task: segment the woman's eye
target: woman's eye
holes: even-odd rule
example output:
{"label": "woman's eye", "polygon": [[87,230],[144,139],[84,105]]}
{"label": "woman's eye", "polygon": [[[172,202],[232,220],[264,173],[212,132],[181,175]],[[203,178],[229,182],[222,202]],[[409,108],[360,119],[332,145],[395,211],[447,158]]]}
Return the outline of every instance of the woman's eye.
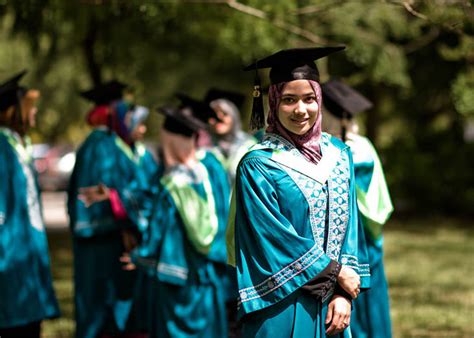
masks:
{"label": "woman's eye", "polygon": [[289,104],[294,102],[294,99],[290,97],[286,97],[281,100],[286,104]]}
{"label": "woman's eye", "polygon": [[315,101],[315,97],[307,97],[305,100],[306,103],[313,103]]}

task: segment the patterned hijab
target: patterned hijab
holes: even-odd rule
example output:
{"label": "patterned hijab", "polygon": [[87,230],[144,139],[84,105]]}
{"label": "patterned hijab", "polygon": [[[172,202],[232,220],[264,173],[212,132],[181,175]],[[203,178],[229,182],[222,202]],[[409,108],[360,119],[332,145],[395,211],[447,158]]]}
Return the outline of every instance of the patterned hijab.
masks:
{"label": "patterned hijab", "polygon": [[283,90],[287,82],[280,83],[271,85],[269,89],[269,105],[270,109],[267,120],[268,127],[267,127],[266,132],[277,134],[283,137],[292,144],[310,161],[316,164],[318,163],[322,156],[319,142],[321,137],[322,129],[321,125],[322,121],[322,94],[320,85],[316,81],[308,80],[316,96],[316,100],[318,104],[318,115],[314,124],[305,134],[301,135],[294,134],[285,128],[278,119],[278,110],[282,95]]}
{"label": "patterned hijab", "polygon": [[122,101],[116,101],[109,105],[102,105],[96,106],[88,113],[87,120],[88,124],[93,127],[106,126],[113,131],[128,144],[132,143],[130,136],[134,128],[144,120],[145,120],[148,115],[148,110],[145,108],[140,106],[132,107],[128,102]]}

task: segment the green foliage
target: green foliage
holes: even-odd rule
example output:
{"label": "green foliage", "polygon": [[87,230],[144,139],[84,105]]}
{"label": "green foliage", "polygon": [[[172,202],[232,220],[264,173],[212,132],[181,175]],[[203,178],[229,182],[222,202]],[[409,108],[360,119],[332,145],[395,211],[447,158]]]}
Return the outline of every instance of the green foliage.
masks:
{"label": "green foliage", "polygon": [[[376,106],[363,117],[364,129],[380,150],[385,159],[387,172],[396,204],[400,207],[437,207],[459,212],[466,210],[465,205],[472,200],[473,193],[459,187],[473,180],[474,173],[464,173],[469,166],[467,155],[473,146],[462,139],[464,124],[473,113],[474,90],[474,25],[472,4],[468,1],[427,0],[409,1],[294,0],[290,1],[243,0],[227,3],[216,1],[156,1],[86,0],[82,1],[38,0],[4,1],[0,2],[1,76],[5,78],[14,71],[26,67],[31,70],[27,83],[42,90],[39,127],[33,138],[50,142],[65,141],[79,144],[87,131],[83,118],[90,106],[78,97],[77,93],[95,83],[115,77],[132,84],[137,102],[153,108],[161,104],[175,102],[174,93],[182,91],[200,98],[211,85],[250,93],[253,74],[242,72],[242,66],[254,59],[284,48],[332,44],[346,44],[347,50],[318,63],[324,81],[333,76],[342,78],[372,99]],[[436,184],[439,174],[437,170],[427,171],[427,164],[445,172],[464,172],[444,182],[453,186],[447,192]],[[153,138],[157,131],[158,119],[152,114],[149,136]],[[446,206],[441,196],[446,200],[460,200],[459,206]],[[457,154],[462,160],[449,160],[450,154]],[[247,108],[243,113],[245,121],[249,112]]]}
{"label": "green foliage", "polygon": [[452,94],[455,107],[457,111],[461,114],[466,117],[474,117],[474,67],[471,67],[468,72],[464,73],[460,73],[453,83],[451,87]]}

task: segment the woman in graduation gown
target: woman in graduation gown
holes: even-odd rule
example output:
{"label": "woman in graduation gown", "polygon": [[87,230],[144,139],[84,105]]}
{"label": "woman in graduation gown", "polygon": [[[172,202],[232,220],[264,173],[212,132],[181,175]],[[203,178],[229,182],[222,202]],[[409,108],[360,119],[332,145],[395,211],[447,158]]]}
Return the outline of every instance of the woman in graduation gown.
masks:
{"label": "woman in graduation gown", "polygon": [[152,296],[155,300],[152,306],[150,337],[227,337],[227,327],[225,305],[225,296],[221,271],[225,270],[226,263],[225,234],[228,212],[229,187],[225,170],[213,154],[196,148],[196,134],[198,130],[204,128],[205,124],[192,116],[192,111],[188,106],[178,110],[167,108],[161,110],[166,116],[161,133],[161,148],[164,170],[154,185],[158,187],[158,193],[154,195],[149,226],[141,244],[132,254],[132,261],[140,267],[148,270],[155,278]]}
{"label": "woman in graduation gown", "polygon": [[[363,229],[358,225],[352,159],[349,149],[339,140],[321,132],[321,111],[322,101],[318,72],[314,61],[344,47],[284,50],[258,61],[245,69],[271,68],[270,77],[268,126],[264,139],[244,157],[238,166],[233,207],[236,217],[231,216],[228,237],[229,262],[236,265],[239,294],[239,316],[242,322],[242,337],[323,337],[338,334],[350,337],[350,331],[346,329],[350,322],[351,299],[356,298],[360,290],[369,286],[369,269]],[[255,100],[252,121],[254,128],[262,128],[263,110]],[[261,100],[260,83],[256,82],[254,97]]]}
{"label": "woman in graduation gown", "polygon": [[[135,289],[138,274],[134,271],[124,271],[119,260],[123,252],[132,250],[140,236],[140,227],[146,223],[137,225],[129,220],[119,198],[119,193],[131,185],[146,186],[146,178],[136,161],[136,157],[128,142],[130,132],[125,122],[127,114],[130,110],[129,104],[122,100],[122,92],[126,86],[116,81],[110,81],[81,94],[96,104],[88,116],[88,123],[94,128],[77,152],[75,167],[71,176],[68,194],[68,210],[73,238],[75,298],[76,338],[93,338],[126,332],[138,334],[128,321],[136,294]],[[110,198],[90,206],[81,199],[81,189],[97,185],[110,187]]]}
{"label": "woman in graduation gown", "polygon": [[353,156],[359,220],[363,224],[368,246],[369,261],[371,269],[371,288],[359,296],[353,305],[351,331],[353,336],[359,338],[388,338],[392,337],[388,288],[383,261],[383,226],[389,218],[393,209],[381,162],[373,145],[367,138],[358,134],[358,126],[353,119],[355,115],[371,108],[373,104],[353,88],[338,80],[332,80],[322,85],[322,89],[327,110],[334,117],[327,127],[329,132],[337,135],[349,145]]}
{"label": "woman in graduation gown", "polygon": [[40,325],[42,320],[59,316],[59,311],[52,284],[47,240],[42,215],[40,197],[33,161],[30,142],[26,134],[29,127],[34,126],[36,109],[34,103],[40,92],[23,88],[17,83],[26,72],[22,72],[0,86],[0,281],[0,334],[1,338],[14,337],[40,337]]}
{"label": "woman in graduation gown", "polygon": [[[156,187],[151,187],[162,166],[159,166],[155,159],[155,155],[147,148],[143,141],[147,129],[145,123],[149,113],[148,109],[139,106],[134,108],[129,113],[127,120],[129,126],[126,128],[130,130],[130,145],[133,152],[134,160],[143,174],[146,181],[144,193],[148,196],[151,191],[156,189]],[[151,295],[151,289],[152,277],[148,276],[147,271],[138,270],[133,305],[127,325],[127,329],[142,332],[149,332],[150,322],[150,307],[156,300]],[[132,195],[131,190],[139,188],[139,185],[135,182],[132,183],[125,192],[130,196]],[[132,196],[133,203],[137,203],[139,196]],[[141,235],[145,234],[142,231]]]}
{"label": "woman in graduation gown", "polygon": [[[244,96],[238,93],[226,90],[222,90],[215,88],[211,88],[206,95],[205,100],[215,113],[216,117],[209,119],[213,146],[211,150],[221,162],[226,170],[231,188],[234,186],[237,167],[241,159],[247,152],[257,141],[254,137],[243,131],[240,115],[240,110],[244,100]],[[229,338],[239,337],[239,330],[237,322],[237,285],[235,268],[228,265],[226,274],[227,276],[226,281],[227,297],[226,304],[229,328]]]}

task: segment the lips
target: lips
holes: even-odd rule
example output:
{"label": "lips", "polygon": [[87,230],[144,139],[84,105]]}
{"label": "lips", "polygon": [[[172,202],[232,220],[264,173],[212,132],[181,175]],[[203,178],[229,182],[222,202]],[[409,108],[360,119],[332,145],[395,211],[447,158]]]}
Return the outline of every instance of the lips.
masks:
{"label": "lips", "polygon": [[291,120],[294,124],[301,125],[305,124],[309,119],[310,118],[306,118],[304,119],[300,119],[302,120],[296,119],[291,119]]}

